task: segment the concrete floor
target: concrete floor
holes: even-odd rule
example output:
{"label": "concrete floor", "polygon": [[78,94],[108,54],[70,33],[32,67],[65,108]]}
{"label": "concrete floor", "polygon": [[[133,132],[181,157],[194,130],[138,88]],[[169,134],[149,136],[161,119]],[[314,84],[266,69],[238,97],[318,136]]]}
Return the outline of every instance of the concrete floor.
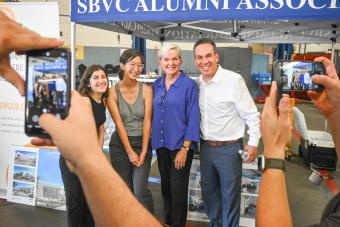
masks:
{"label": "concrete floor", "polygon": [[[293,217],[294,226],[299,227],[307,226],[318,222],[320,218],[323,209],[327,202],[327,198],[321,193],[320,189],[309,182],[308,178],[311,172],[304,164],[302,160],[299,156],[293,156],[290,161],[287,161],[287,169],[286,174],[289,202]],[[28,227],[43,227],[47,226],[60,227],[66,226],[66,216],[65,212],[42,208],[16,204],[0,201],[0,227],[19,227],[23,226]],[[311,103],[305,102],[296,106],[305,113],[308,129],[315,130],[324,130],[324,120],[320,114]],[[163,219],[162,205],[162,200],[160,192],[160,183],[150,183],[150,188],[154,197],[155,207],[155,214],[159,221]],[[154,177],[159,177],[156,161],[152,167],[150,175]],[[203,227],[208,225],[206,223],[192,222],[189,221],[187,226]],[[292,141],[292,150],[297,153],[297,142],[294,138]],[[261,142],[259,148],[259,154],[264,150]],[[340,179],[340,173],[335,172],[336,179]],[[259,111],[262,111],[263,105],[258,104]],[[339,186],[339,180],[336,180],[338,184]]]}

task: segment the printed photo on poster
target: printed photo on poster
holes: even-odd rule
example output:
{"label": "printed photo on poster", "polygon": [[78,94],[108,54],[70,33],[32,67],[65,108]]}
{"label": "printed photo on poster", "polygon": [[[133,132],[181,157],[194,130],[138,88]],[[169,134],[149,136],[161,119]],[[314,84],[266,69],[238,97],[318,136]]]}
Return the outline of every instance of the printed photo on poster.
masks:
{"label": "printed photo on poster", "polygon": [[242,193],[241,196],[241,206],[240,214],[241,212],[241,217],[252,218],[256,219],[255,218],[257,201],[257,195],[255,194],[248,194]]}
{"label": "printed photo on poster", "polygon": [[17,165],[25,165],[29,166],[36,167],[37,157],[35,152],[25,151],[20,150],[16,150],[15,153],[15,157],[14,164]]}
{"label": "printed photo on poster", "polygon": [[199,159],[193,159],[190,175],[189,181],[188,210],[188,220],[199,221],[208,222],[209,220],[205,212],[204,208],[204,204],[201,192],[200,177],[200,164]]}
{"label": "printed photo on poster", "polygon": [[244,193],[254,193],[258,194],[259,190],[260,181],[261,175],[258,170],[244,169],[242,173],[242,180],[241,191]]}
{"label": "printed photo on poster", "polygon": [[34,184],[21,182],[13,181],[13,184],[12,195],[16,197],[28,198],[29,200],[33,200],[34,194]]}
{"label": "printed photo on poster", "polygon": [[28,182],[32,183],[35,182],[35,174],[36,170],[34,167],[34,169],[29,167],[19,166],[14,166],[14,169],[13,180],[20,181]]}
{"label": "printed photo on poster", "polygon": [[37,174],[37,162],[39,154],[38,152],[38,148],[23,147],[15,146],[11,146],[10,156],[8,180],[7,191],[7,201],[18,203],[35,206],[35,201]]}

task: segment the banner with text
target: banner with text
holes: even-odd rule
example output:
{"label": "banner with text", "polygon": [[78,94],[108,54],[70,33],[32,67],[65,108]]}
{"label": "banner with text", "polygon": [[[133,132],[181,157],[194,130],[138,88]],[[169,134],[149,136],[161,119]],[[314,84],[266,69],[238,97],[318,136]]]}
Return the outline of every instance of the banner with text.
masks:
{"label": "banner with text", "polygon": [[[9,83],[0,76],[0,136],[1,140],[0,147],[0,197],[5,197],[6,195],[7,182],[6,175],[9,162],[10,150],[11,145],[18,145],[20,146],[29,143],[30,139],[24,134],[24,98],[20,96],[17,90]],[[4,13],[24,26],[44,36],[51,37],[59,37],[60,32],[59,21],[59,11],[57,2],[53,2],[49,3],[0,3],[0,11]],[[26,59],[25,55],[18,55],[13,52],[10,56],[11,65],[24,79],[26,67],[25,63]]]}
{"label": "banner with text", "polygon": [[274,19],[275,20],[285,19],[318,20],[327,20],[340,19],[340,0],[301,0],[297,1],[287,0],[239,0],[235,1],[223,0],[131,0],[127,1],[119,0],[78,0],[76,1],[71,1],[71,21],[78,22],[97,22],[120,21],[165,21],[196,20],[219,20],[223,19],[252,20]]}

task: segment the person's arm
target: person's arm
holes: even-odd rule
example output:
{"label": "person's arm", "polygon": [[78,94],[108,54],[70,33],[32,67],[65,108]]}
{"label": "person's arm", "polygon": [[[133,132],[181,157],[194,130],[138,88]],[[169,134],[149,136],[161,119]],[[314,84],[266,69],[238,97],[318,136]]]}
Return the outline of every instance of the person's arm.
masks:
{"label": "person's arm", "polygon": [[236,107],[240,116],[245,122],[248,127],[247,133],[249,134],[249,138],[247,144],[244,149],[248,152],[248,156],[245,162],[251,162],[255,160],[257,156],[257,147],[261,136],[260,129],[260,115],[254,102],[244,81],[241,77],[235,85],[235,89],[234,98]]}
{"label": "person's arm", "polygon": [[25,85],[24,81],[18,73],[11,67],[10,63],[9,54],[12,52],[22,53],[22,52],[33,49],[41,49],[48,48],[57,47],[63,44],[63,40],[52,38],[46,38],[42,37],[38,34],[22,26],[11,19],[0,11],[0,72],[0,76],[1,76],[16,87],[21,95],[25,95]]}
{"label": "person's arm", "polygon": [[98,140],[101,147],[103,147],[104,141],[104,137],[105,129],[104,124],[103,124],[99,126],[98,131]]}
{"label": "person's arm", "polygon": [[129,141],[127,132],[125,128],[118,109],[117,101],[117,97],[115,89],[115,86],[111,86],[109,93],[109,96],[107,100],[107,107],[115,124],[116,128],[117,131],[121,141],[128,155],[130,162],[137,166],[139,159],[139,158],[131,146],[130,142]]}
{"label": "person's arm", "polygon": [[190,148],[192,142],[198,142],[200,138],[200,134],[199,136],[200,130],[200,114],[198,100],[198,90],[197,85],[194,81],[192,84],[188,84],[190,91],[186,97],[183,97],[186,99],[185,114],[187,122],[188,122],[184,136],[184,141],[182,146],[178,152],[176,156],[174,161],[175,165],[175,167],[177,170],[181,169],[185,167],[187,155],[187,150],[183,148]]}
{"label": "person's arm", "polygon": [[[256,225],[260,227],[292,227],[292,221],[286,188],[285,177],[283,170],[273,169],[267,168],[262,174],[256,212]],[[279,109],[279,114],[276,107],[277,85],[274,81],[271,88],[270,95],[266,100],[264,108],[261,117],[261,131],[264,147],[264,156],[267,158],[275,158],[284,160],[285,152],[285,147],[290,137],[290,100],[286,95],[280,100]]]}
{"label": "person's arm", "polygon": [[[91,105],[76,92],[72,92],[71,105],[68,117],[64,120],[57,119],[53,114],[44,114],[39,118],[39,123],[51,136],[54,143],[62,154],[65,159],[70,171],[74,172],[79,178],[85,194],[87,202],[94,217],[97,226],[150,226],[161,227],[160,223],[136,200],[127,186],[111,166],[101,150],[98,140]],[[31,142],[36,145],[44,142],[51,145],[51,141],[36,139]]]}
{"label": "person's arm", "polygon": [[315,58],[315,61],[323,63],[325,67],[326,71],[326,76],[315,75],[311,78],[314,83],[322,85],[324,88],[323,92],[308,91],[308,95],[310,96],[313,101],[315,106],[324,114],[328,122],[329,127],[334,141],[336,150],[340,152],[340,120],[339,122],[340,116],[340,81],[335,68],[334,64],[328,59],[323,57]]}
{"label": "person's arm", "polygon": [[139,159],[138,166],[142,166],[144,162],[146,154],[147,154],[150,140],[151,126],[152,119],[153,103],[153,91],[151,87],[143,84],[143,93],[144,99],[143,97],[144,107],[144,117],[143,124],[142,145],[142,151],[140,155],[139,154]]}

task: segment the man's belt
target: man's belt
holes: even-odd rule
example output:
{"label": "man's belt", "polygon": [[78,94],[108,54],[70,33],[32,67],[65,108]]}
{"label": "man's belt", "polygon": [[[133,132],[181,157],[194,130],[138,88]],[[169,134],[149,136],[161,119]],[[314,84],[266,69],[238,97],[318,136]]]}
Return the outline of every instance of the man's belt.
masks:
{"label": "man's belt", "polygon": [[236,140],[222,141],[218,141],[206,140],[202,140],[211,146],[218,147],[218,146],[222,146],[228,144],[233,144],[238,142],[240,140]]}

